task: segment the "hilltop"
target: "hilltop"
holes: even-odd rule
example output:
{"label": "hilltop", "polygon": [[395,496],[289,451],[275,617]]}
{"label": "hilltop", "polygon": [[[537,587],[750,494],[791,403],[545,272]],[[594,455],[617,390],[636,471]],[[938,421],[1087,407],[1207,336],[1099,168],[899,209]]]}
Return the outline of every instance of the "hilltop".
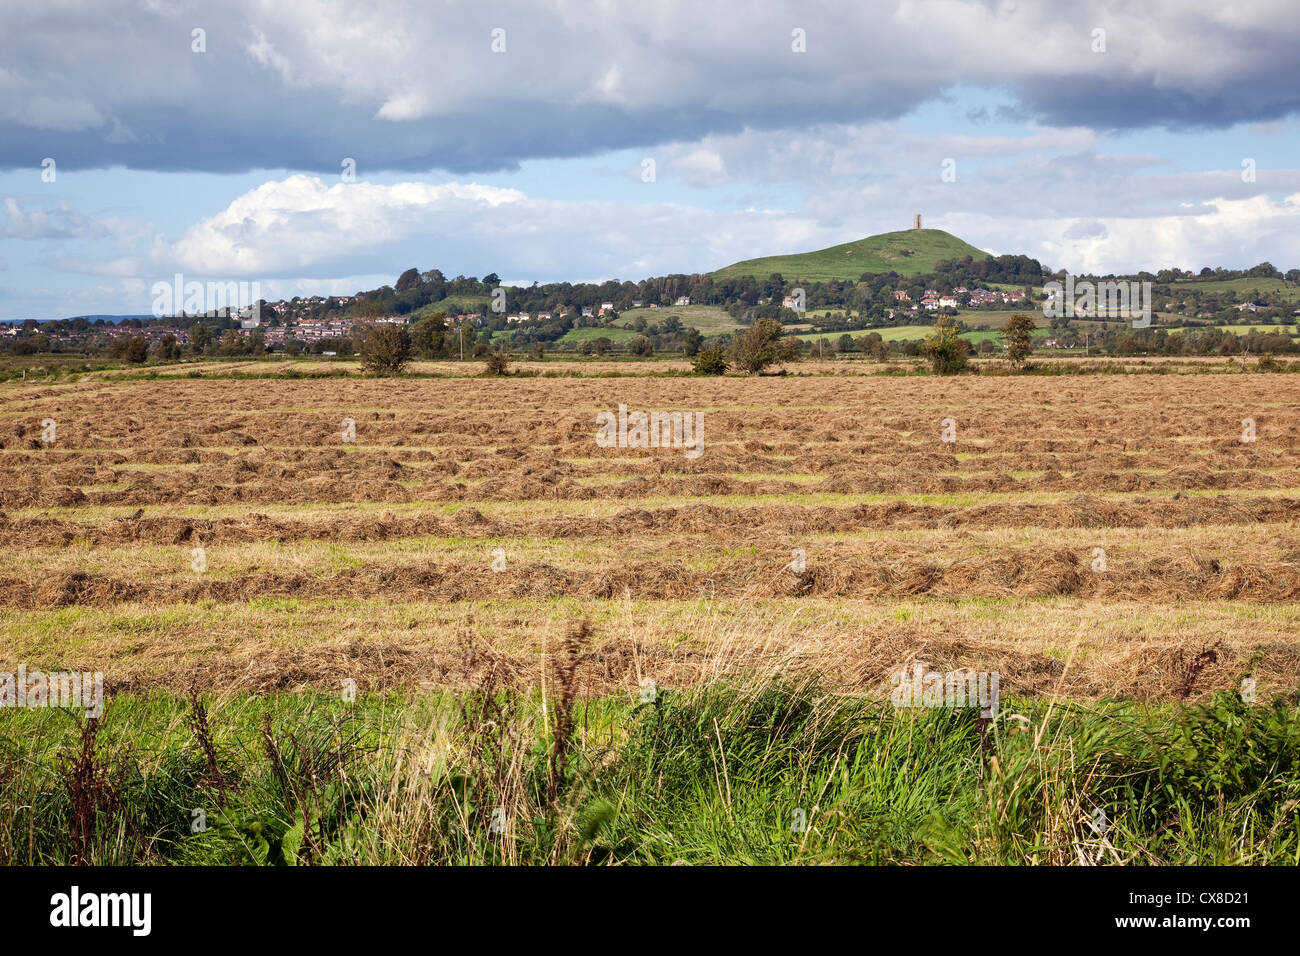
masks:
{"label": "hilltop", "polygon": [[940,229],[910,229],[882,234],[808,253],[771,256],[742,261],[712,272],[714,279],[748,276],[765,279],[774,272],[789,280],[824,281],[834,279],[855,281],[864,273],[884,273],[892,271],[908,276],[931,273],[939,261],[969,257],[987,260],[989,254]]}

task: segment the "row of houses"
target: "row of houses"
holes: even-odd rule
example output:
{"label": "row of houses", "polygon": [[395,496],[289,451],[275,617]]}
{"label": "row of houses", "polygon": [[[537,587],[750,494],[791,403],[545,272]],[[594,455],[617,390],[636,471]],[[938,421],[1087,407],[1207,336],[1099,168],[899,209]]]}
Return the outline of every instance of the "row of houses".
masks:
{"label": "row of houses", "polygon": [[346,318],[321,318],[319,319],[299,319],[291,329],[292,338],[307,342],[311,342],[326,338],[343,338],[351,335],[354,321]]}
{"label": "row of houses", "polygon": [[[1024,293],[1018,290],[1008,291],[986,290],[982,289],[969,290],[963,286],[958,286],[950,294],[940,294],[937,290],[927,289],[921,299],[921,305],[930,310],[942,308],[957,308],[963,304],[961,297],[965,296],[965,303],[971,307],[977,307],[999,303],[1015,303],[1024,301],[1025,297]],[[896,290],[893,294],[896,302],[912,302],[910,295],[906,290]]]}
{"label": "row of houses", "polygon": [[[511,323],[523,322],[535,318],[540,321],[550,320],[557,315],[562,318],[571,315],[573,311],[570,307],[562,307],[555,313],[548,311],[540,311],[534,315],[527,312],[522,312],[506,316],[506,322]],[[594,307],[581,307],[581,314],[582,318],[592,318],[615,315],[614,302],[601,302],[598,310]],[[635,307],[641,304],[639,300],[633,303]]]}

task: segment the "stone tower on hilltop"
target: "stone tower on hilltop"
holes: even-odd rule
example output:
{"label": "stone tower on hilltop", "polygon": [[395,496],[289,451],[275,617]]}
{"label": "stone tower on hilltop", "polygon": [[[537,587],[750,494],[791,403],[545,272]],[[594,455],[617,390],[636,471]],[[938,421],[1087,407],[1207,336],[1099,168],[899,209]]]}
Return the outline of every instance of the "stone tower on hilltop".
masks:
{"label": "stone tower on hilltop", "polygon": [[919,230],[922,228],[921,223],[921,214],[915,214],[914,220],[914,224],[913,229]]}

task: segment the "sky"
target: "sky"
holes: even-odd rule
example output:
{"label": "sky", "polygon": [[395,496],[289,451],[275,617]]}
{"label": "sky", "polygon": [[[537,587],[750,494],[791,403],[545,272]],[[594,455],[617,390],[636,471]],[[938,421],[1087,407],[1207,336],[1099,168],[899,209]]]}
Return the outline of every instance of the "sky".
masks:
{"label": "sky", "polygon": [[709,271],[743,258],[810,250],[911,226],[913,214],[994,254],[1022,253],[1075,273],[1300,264],[1300,24],[1292,0],[1099,2],[655,0],[651,3],[451,0],[230,0],[215,4],[161,0],[0,0],[0,319],[57,318],[83,314],[149,314],[156,282],[256,282],[263,298],[350,293],[391,283],[408,267],[522,283],[622,279]]}

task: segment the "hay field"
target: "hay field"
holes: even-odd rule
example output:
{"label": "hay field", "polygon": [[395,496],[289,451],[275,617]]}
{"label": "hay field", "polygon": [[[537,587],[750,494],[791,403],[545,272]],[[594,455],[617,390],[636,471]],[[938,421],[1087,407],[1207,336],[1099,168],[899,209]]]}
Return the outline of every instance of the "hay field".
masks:
{"label": "hay field", "polygon": [[[0,386],[0,665],[103,671],[110,691],[199,688],[225,693],[335,687],[349,678],[365,689],[462,687],[475,681],[485,652],[521,686],[534,685],[571,622],[585,616],[594,630],[577,672],[589,693],[633,692],[647,676],[663,687],[699,685],[731,660],[782,661],[849,691],[884,695],[890,674],[907,664],[1001,672],[1002,693],[1028,697],[1194,699],[1254,672],[1262,695],[1294,689],[1300,676],[1300,384],[1294,377],[1241,374],[1066,378],[661,378],[106,380]],[[595,415],[619,407],[704,413],[704,451],[598,447]],[[944,418],[956,420],[956,442],[940,440]],[[1255,420],[1256,441],[1241,441],[1243,418]],[[55,420],[55,441],[42,442],[42,420]],[[355,441],[343,440],[343,419],[355,421]]]}

